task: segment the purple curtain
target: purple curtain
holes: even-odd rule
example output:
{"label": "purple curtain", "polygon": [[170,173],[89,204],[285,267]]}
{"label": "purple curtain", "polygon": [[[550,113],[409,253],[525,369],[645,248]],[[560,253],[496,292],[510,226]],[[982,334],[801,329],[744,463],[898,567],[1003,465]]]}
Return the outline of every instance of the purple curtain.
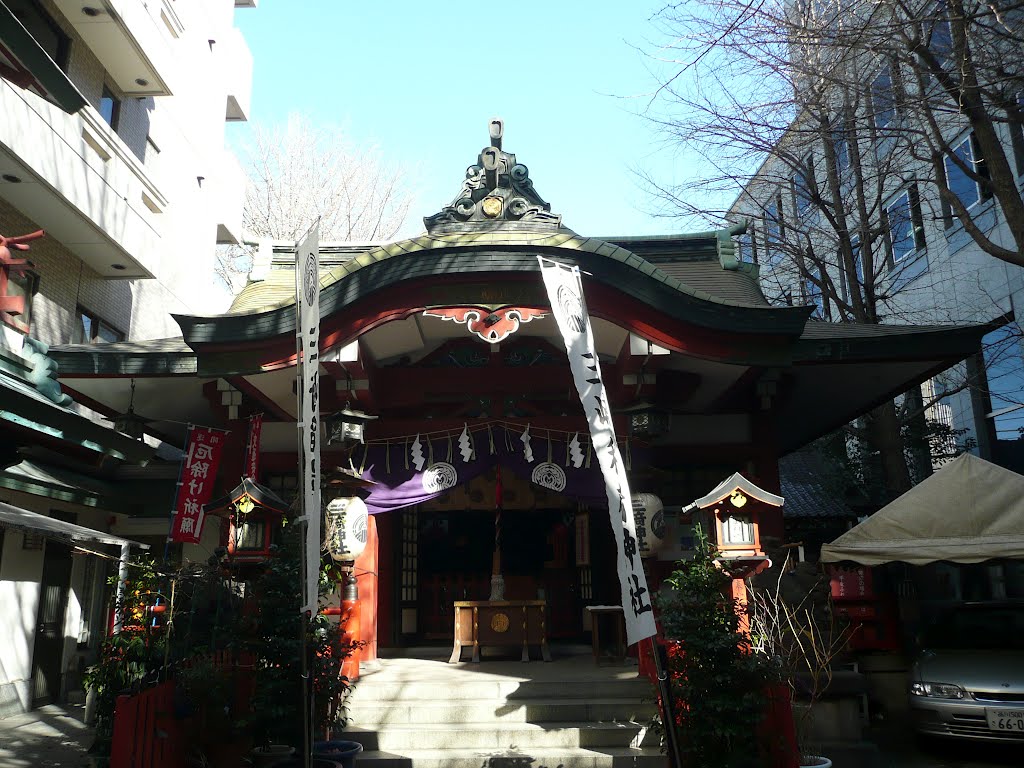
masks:
{"label": "purple curtain", "polygon": [[595,506],[606,506],[607,500],[598,461],[591,451],[589,434],[579,433],[577,440],[560,432],[550,436],[546,430],[529,427],[528,439],[523,439],[527,427],[492,425],[490,431],[485,427],[444,436],[416,436],[368,446],[361,464],[363,477],[376,483],[365,500],[370,514],[391,511],[436,498],[455,486],[464,484],[498,464],[541,487],[568,495]]}

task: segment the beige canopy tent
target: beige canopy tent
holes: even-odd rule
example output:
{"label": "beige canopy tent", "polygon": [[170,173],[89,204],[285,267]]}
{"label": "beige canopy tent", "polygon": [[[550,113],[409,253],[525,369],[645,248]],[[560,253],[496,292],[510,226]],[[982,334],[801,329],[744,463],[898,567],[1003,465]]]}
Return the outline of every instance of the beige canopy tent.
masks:
{"label": "beige canopy tent", "polygon": [[974,563],[996,558],[1024,558],[1024,476],[969,454],[964,454],[832,542],[821,547],[822,562],[852,561],[865,565],[876,565],[896,561],[919,565],[941,560],[962,563]]}

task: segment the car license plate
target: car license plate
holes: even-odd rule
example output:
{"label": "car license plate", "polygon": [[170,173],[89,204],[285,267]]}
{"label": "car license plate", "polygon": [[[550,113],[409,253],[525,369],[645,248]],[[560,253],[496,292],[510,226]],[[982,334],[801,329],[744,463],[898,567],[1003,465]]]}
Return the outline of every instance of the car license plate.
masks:
{"label": "car license plate", "polygon": [[997,709],[987,708],[986,711],[987,720],[989,729],[995,731],[1015,731],[1024,732],[1024,709]]}

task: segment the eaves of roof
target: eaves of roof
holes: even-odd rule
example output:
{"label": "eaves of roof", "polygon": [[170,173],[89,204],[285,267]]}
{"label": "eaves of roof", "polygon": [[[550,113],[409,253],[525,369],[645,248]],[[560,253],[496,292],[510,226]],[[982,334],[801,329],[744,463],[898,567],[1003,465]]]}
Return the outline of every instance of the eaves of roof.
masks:
{"label": "eaves of roof", "polygon": [[0,422],[4,422],[73,444],[116,459],[136,463],[146,463],[153,455],[154,449],[111,428],[97,423],[67,407],[55,404],[27,384],[5,375],[0,375]]}
{"label": "eaves of roof", "polygon": [[[796,336],[801,332],[811,308],[758,306],[725,299],[682,283],[631,251],[602,240],[581,237],[570,231],[553,232],[499,231],[427,235],[374,248],[321,273],[321,316],[328,316],[381,289],[407,281],[457,274],[497,274],[538,272],[537,254],[575,263],[594,280],[601,281],[678,320],[713,330],[759,335]],[[294,294],[289,292],[270,303],[255,307],[244,297],[237,301],[232,314],[206,317],[175,315],[189,346],[211,343],[229,343],[295,333]]]}
{"label": "eaves of roof", "polygon": [[847,360],[860,361],[881,358],[906,357],[910,359],[961,359],[976,352],[981,338],[990,328],[985,325],[936,325],[928,326],[842,323],[831,323],[813,320],[808,322],[793,350],[793,363],[798,363]]}
{"label": "eaves of roof", "polygon": [[56,361],[61,375],[144,375],[151,376],[174,375],[194,375],[197,371],[196,353],[187,346],[181,337],[167,339],[101,344],[80,344],[50,347],[49,356]]}

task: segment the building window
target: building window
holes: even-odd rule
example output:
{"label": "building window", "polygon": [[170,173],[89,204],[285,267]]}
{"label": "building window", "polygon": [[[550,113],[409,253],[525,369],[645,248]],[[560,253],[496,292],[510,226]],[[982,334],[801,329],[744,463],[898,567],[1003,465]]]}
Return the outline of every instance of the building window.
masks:
{"label": "building window", "polygon": [[737,257],[739,261],[757,264],[758,258],[756,240],[749,231],[744,233],[737,238]]}
{"label": "building window", "polygon": [[911,185],[908,189],[895,198],[885,209],[887,238],[891,269],[896,266],[913,254],[925,248],[923,221],[916,185]]}
{"label": "building window", "polygon": [[767,261],[770,265],[776,263],[780,254],[780,248],[785,232],[781,201],[781,197],[777,196],[774,200],[767,205],[764,210],[765,241]]}
{"label": "building window", "polygon": [[99,111],[104,120],[116,131],[118,126],[120,116],[121,102],[119,98],[115,96],[108,86],[104,85],[100,101]]}
{"label": "building window", "polygon": [[872,119],[875,126],[879,130],[884,129],[892,123],[896,116],[896,106],[897,102],[895,85],[891,66],[886,65],[873,80],[870,87],[870,101],[872,109]]}
{"label": "building window", "polygon": [[62,71],[67,71],[68,56],[70,45],[69,38],[50,16],[42,9],[36,0],[5,0],[5,4],[12,13],[21,23],[38,44]]}
{"label": "building window", "polygon": [[39,276],[25,268],[5,265],[0,261],[0,321],[21,331],[28,333],[31,329],[33,300],[38,290]]}
{"label": "building window", "polygon": [[[965,208],[969,209],[978,203],[991,196],[986,186],[981,181],[988,178],[987,170],[975,137],[973,133],[953,147],[953,157],[948,156],[944,158],[946,179],[949,190],[958,198]],[[956,222],[949,207],[945,204],[944,213],[947,229]],[[965,168],[970,170],[975,176],[969,175]]]}
{"label": "building window", "polygon": [[844,123],[838,123],[831,129],[831,138],[835,160],[837,174],[841,179],[849,169],[851,164],[850,151],[850,135],[848,126]]}
{"label": "building window", "polygon": [[987,416],[992,422],[996,437],[1000,440],[1016,440],[1024,437],[1024,360],[1021,349],[1021,329],[1014,321],[986,334],[982,341],[988,402]]}
{"label": "building window", "polygon": [[79,307],[78,312],[80,319],[80,324],[75,335],[73,343],[107,343],[123,341],[126,335],[86,309]]}
{"label": "building window", "polygon": [[923,22],[923,32],[925,43],[930,51],[940,63],[945,64],[952,60],[953,49],[951,29],[946,2],[942,0],[934,5],[931,16]]}
{"label": "building window", "polygon": [[851,247],[853,254],[855,272],[859,285],[863,286],[865,282],[865,275],[862,250],[861,245],[861,239],[859,234],[854,234],[851,238]]}
{"label": "building window", "polygon": [[814,186],[813,163],[813,156],[809,153],[803,160],[793,176],[792,181],[794,208],[797,216],[803,216],[811,205]]}

